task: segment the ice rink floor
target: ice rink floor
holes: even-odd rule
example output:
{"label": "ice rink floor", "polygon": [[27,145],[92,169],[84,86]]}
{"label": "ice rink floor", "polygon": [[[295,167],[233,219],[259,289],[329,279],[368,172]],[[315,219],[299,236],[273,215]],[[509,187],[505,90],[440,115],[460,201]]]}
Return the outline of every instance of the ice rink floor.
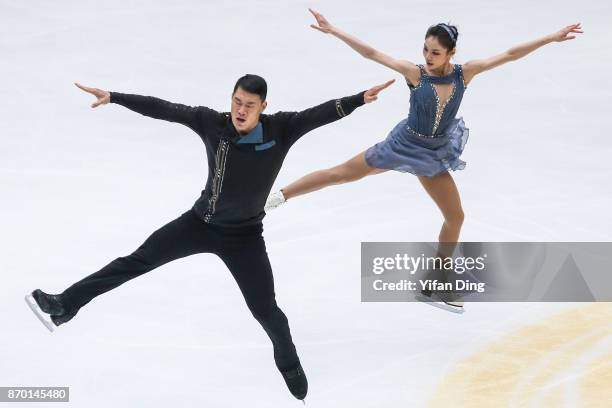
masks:
{"label": "ice rink floor", "polygon": [[[220,260],[208,254],[175,261],[94,300],[69,323],[50,335],[27,308],[22,296],[36,288],[55,293],[139,246],[150,233],[191,207],[204,185],[207,171],[204,147],[198,136],[185,127],[145,118],[116,105],[90,109],[92,99],[72,85],[74,81],[112,91],[150,95],[177,102],[229,111],[231,90],[238,76],[257,72],[269,81],[268,112],[303,109],[333,98],[350,95],[392,78],[398,79],[376,102],[358,109],[350,117],[305,135],[291,150],[274,187],[279,188],[310,171],[338,164],[386,137],[389,130],[407,114],[409,91],[398,74],[363,59],[338,40],[312,30],[308,6],[320,10],[335,24],[389,54],[421,64],[423,34],[431,24],[451,21],[460,31],[456,64],[496,54],[579,21],[586,33],[574,41],[548,45],[525,58],[476,77],[465,94],[460,112],[471,132],[463,157],[467,169],[454,174],[466,216],[461,238],[465,241],[610,241],[612,214],[610,111],[612,59],[609,41],[612,6],[606,1],[516,1],[512,2],[296,1],[84,1],[0,0],[0,157],[2,268],[0,291],[0,386],[70,386],[70,407],[297,407],[274,366],[270,342],[248,311],[236,285]],[[285,311],[310,384],[307,407],[612,407],[612,304],[514,303],[467,304],[465,315],[454,315],[419,303],[360,303],[360,241],[434,241],[443,218],[413,175],[387,173],[296,199],[264,219],[266,243],[274,271],[278,303]]]}

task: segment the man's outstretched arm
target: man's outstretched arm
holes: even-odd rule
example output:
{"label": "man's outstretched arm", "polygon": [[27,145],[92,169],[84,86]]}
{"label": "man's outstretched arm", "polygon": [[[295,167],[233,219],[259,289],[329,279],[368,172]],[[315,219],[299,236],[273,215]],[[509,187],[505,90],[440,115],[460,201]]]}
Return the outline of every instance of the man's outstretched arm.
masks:
{"label": "man's outstretched arm", "polygon": [[375,86],[368,90],[355,95],[339,99],[331,100],[311,108],[298,112],[281,112],[287,122],[285,133],[290,139],[290,143],[292,144],[305,134],[314,129],[340,119],[350,114],[358,107],[377,100],[379,93],[391,85],[396,80],[390,80],[383,84]]}
{"label": "man's outstretched arm", "polygon": [[176,103],[169,102],[161,99],[149,96],[144,96],[105,91],[97,88],[87,87],[77,83],[75,85],[80,89],[95,96],[97,99],[91,106],[94,108],[109,103],[116,103],[143,115],[154,118],[183,124],[195,130],[202,124],[207,113],[213,113],[213,110],[203,107],[194,107]]}

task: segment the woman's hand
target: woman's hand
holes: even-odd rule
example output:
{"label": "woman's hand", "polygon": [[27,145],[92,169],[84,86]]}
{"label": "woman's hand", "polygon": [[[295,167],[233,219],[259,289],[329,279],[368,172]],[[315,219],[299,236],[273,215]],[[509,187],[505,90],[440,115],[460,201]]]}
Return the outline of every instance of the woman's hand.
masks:
{"label": "woman's hand", "polygon": [[327,34],[331,33],[335,29],[334,28],[327,20],[323,15],[309,8],[309,10],[311,13],[315,18],[317,22],[317,25],[311,24],[311,27],[320,31]]}
{"label": "woman's hand", "polygon": [[577,23],[566,27],[555,33],[551,35],[552,41],[559,42],[575,39],[577,37],[574,35],[569,35],[572,33],[583,33],[581,27],[581,23]]}

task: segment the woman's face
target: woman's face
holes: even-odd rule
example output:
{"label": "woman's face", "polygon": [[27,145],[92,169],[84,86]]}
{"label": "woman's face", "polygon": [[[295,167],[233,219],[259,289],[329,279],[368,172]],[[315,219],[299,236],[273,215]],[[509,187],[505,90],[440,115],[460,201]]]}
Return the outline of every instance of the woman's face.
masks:
{"label": "woman's face", "polygon": [[428,36],[425,40],[423,48],[423,55],[427,66],[429,70],[434,70],[439,69],[447,65],[454,54],[455,50],[450,51],[443,47],[439,42],[437,36]]}

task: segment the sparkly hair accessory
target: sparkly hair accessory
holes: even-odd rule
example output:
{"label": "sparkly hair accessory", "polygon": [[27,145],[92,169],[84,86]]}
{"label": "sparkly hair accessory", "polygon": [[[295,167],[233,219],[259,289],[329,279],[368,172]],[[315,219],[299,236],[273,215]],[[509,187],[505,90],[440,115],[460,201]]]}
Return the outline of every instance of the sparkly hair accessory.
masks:
{"label": "sparkly hair accessory", "polygon": [[452,29],[447,24],[441,23],[437,25],[443,28],[449,35],[452,41],[455,42],[456,42],[456,35]]}

